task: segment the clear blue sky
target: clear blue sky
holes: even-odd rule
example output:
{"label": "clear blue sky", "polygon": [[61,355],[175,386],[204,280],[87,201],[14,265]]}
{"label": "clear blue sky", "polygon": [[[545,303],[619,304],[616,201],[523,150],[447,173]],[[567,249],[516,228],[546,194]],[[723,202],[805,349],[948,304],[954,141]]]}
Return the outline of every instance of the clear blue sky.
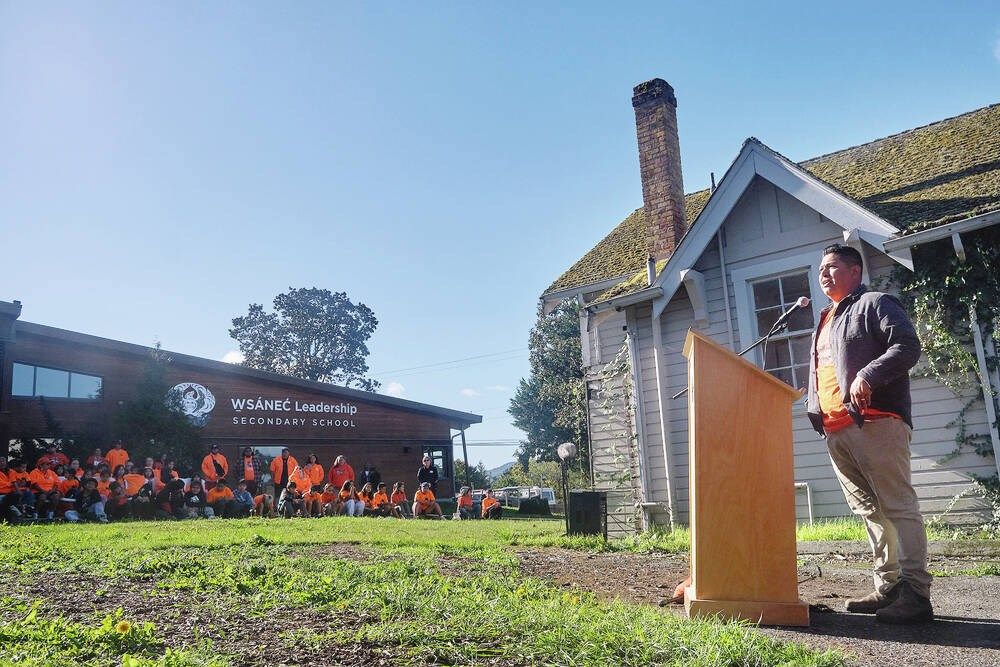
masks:
{"label": "clear blue sky", "polygon": [[[752,135],[797,161],[1000,101],[1000,7],[994,2],[921,2],[841,3],[835,8],[810,8],[814,3],[337,3],[66,3],[0,2],[0,300],[22,299],[26,320],[217,359],[236,347],[226,332],[231,318],[293,285],[340,289],[371,307],[380,319],[370,360],[375,376],[406,398],[484,414],[484,423],[469,431],[470,440],[517,439],[505,411],[513,389],[527,370],[526,338],[542,290],[641,202],[631,100],[631,86],[658,75],[673,84],[677,93],[684,177],[688,191],[707,186],[710,171],[722,174],[747,136]],[[511,448],[478,448],[470,455],[492,466],[509,459]],[[489,354],[486,358],[413,372],[400,369]]]}

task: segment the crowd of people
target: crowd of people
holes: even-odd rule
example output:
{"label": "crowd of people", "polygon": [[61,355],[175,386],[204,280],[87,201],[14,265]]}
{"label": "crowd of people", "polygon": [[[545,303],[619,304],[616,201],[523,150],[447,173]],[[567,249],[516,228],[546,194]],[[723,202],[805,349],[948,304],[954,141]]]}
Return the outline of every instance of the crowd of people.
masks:
{"label": "crowd of people", "polygon": [[[402,518],[444,518],[437,494],[439,472],[429,456],[424,456],[417,474],[418,487],[411,503],[403,481],[394,482],[391,493],[375,466],[367,464],[359,477],[341,454],[327,472],[312,453],[301,466],[286,447],[269,464],[271,487],[267,487],[262,458],[251,446],[243,449],[232,471],[228,460],[217,445],[213,445],[196,472],[184,478],[167,456],[135,462],[119,440],[107,452],[97,449],[82,462],[69,458],[52,443],[30,469],[25,459],[0,457],[0,521],[15,523],[32,519],[105,522],[124,519],[162,519],[268,517],[372,516]],[[475,517],[471,488],[465,486],[456,497],[456,518],[467,519]],[[482,498],[481,518],[500,519],[503,510],[491,490]]]}

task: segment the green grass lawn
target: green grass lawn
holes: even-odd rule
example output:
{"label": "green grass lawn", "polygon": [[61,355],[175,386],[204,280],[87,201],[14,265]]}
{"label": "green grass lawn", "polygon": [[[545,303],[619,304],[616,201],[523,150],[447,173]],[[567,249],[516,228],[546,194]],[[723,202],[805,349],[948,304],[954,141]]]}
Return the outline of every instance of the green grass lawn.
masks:
{"label": "green grass lawn", "polygon": [[[688,620],[658,608],[601,599],[578,589],[566,589],[520,575],[513,547],[549,546],[639,550],[688,548],[686,531],[603,545],[588,538],[566,538],[560,521],[444,522],[338,518],[310,520],[246,520],[0,527],[0,575],[6,583],[0,594],[0,665],[182,665],[279,664],[284,656],[324,657],[313,664],[383,660],[384,664],[585,665],[842,665],[843,657],[773,640],[744,624]],[[62,591],[60,577],[71,583]]]}

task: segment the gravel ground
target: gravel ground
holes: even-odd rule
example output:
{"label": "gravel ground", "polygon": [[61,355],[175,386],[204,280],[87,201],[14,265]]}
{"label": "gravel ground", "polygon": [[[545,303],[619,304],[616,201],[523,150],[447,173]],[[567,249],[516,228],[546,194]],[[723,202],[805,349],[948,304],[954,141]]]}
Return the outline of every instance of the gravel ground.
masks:
{"label": "gravel ground", "polygon": [[[816,648],[836,648],[847,654],[850,665],[869,666],[907,665],[945,667],[997,667],[1000,663],[1000,576],[956,576],[936,578],[931,592],[937,619],[931,623],[907,627],[886,626],[876,622],[873,616],[843,613],[844,599],[867,593],[871,587],[867,548],[856,543],[805,543],[800,545],[799,596],[811,605],[811,625],[807,628],[761,628],[765,633],[784,640],[800,642]],[[569,587],[578,587],[608,598],[619,598],[663,607],[665,612],[683,614],[683,607],[667,602],[676,584],[688,574],[687,555],[610,553],[592,554],[559,549],[521,550],[519,554],[525,573]],[[993,544],[971,543],[935,543],[931,550],[931,569],[952,571],[970,568],[977,563],[1000,561],[1000,550]]]}

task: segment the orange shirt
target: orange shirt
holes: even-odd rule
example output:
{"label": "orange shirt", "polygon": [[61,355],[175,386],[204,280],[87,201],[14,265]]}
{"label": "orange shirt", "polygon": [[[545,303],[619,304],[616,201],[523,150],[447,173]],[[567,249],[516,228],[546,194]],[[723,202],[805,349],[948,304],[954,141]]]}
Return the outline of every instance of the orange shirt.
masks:
{"label": "orange shirt", "polygon": [[290,474],[289,481],[294,482],[296,486],[296,490],[302,493],[306,493],[310,492],[312,484],[308,474],[300,468],[296,471],[294,469]]}
{"label": "orange shirt", "polygon": [[110,491],[109,487],[111,482],[115,480],[109,478],[106,480],[100,479],[102,478],[97,478],[97,489],[100,494],[105,497],[109,496]]}
{"label": "orange shirt", "polygon": [[320,494],[320,502],[325,505],[333,502],[337,500],[340,494],[334,493],[329,493],[324,491],[324,492]]}
{"label": "orange shirt", "polygon": [[339,496],[342,503],[350,499],[358,494],[348,491],[343,491],[343,490],[339,492]]}
{"label": "orange shirt", "polygon": [[117,466],[125,464],[129,459],[128,452],[124,449],[111,448],[105,456],[105,460],[109,466],[109,470],[113,473]]}
{"label": "orange shirt", "polygon": [[436,498],[431,490],[424,491],[420,490],[415,493],[414,500],[423,508],[429,508],[436,502]]}
{"label": "orange shirt", "polygon": [[318,486],[323,484],[324,478],[324,469],[319,463],[307,463],[303,469],[309,479],[312,486]]}
{"label": "orange shirt", "polygon": [[358,498],[363,502],[366,507],[371,508],[373,507],[372,501],[372,497],[362,491],[358,493]]}
{"label": "orange shirt", "polygon": [[[203,458],[201,466],[202,471],[204,474],[204,479],[208,481],[218,481],[219,478],[228,475],[229,466],[226,457],[221,454],[214,454],[210,453]],[[222,475],[219,475],[216,470],[216,463],[223,469]]]}
{"label": "orange shirt", "polygon": [[228,487],[216,486],[207,492],[207,504],[213,504],[222,500],[232,500],[234,497],[233,491]]}
{"label": "orange shirt", "polygon": [[354,481],[356,478],[352,467],[349,464],[345,463],[339,466],[333,466],[330,468],[328,481],[337,488],[340,489],[347,480]]}
{"label": "orange shirt", "polygon": [[144,475],[135,473],[131,473],[124,476],[124,480],[125,496],[132,497],[137,495],[146,481]]}
{"label": "orange shirt", "polygon": [[495,498],[487,496],[483,498],[482,503],[482,509],[481,513],[483,517],[485,517],[489,509],[494,506],[499,505],[499,500]]}
{"label": "orange shirt", "polygon": [[464,507],[467,508],[473,508],[473,500],[470,494],[457,496],[457,506],[460,508]]}
{"label": "orange shirt", "polygon": [[65,497],[75,488],[79,487],[79,480],[71,476],[60,482],[58,486],[61,495]]}
{"label": "orange shirt", "polygon": [[377,508],[389,503],[389,499],[387,493],[383,491],[380,491],[375,493],[372,499],[372,506]]}
{"label": "orange shirt", "polygon": [[403,504],[407,503],[407,498],[405,492],[398,491],[392,493],[391,498],[391,503],[394,505],[399,504]]}
{"label": "orange shirt", "polygon": [[43,491],[49,492],[56,488],[59,482],[58,477],[50,468],[43,473],[40,469],[36,468],[28,476],[29,482]]}
{"label": "orange shirt", "polygon": [[0,495],[8,494],[13,492],[13,484],[11,480],[5,472],[0,471]]}
{"label": "orange shirt", "polygon": [[253,456],[242,456],[243,464],[243,479],[250,481],[255,480],[255,472],[253,462]]}
{"label": "orange shirt", "polygon": [[[287,486],[287,482],[288,480],[282,477],[282,458],[279,456],[272,460],[270,467],[272,475],[272,481],[276,484]],[[289,476],[294,469],[298,465],[297,460],[290,455],[287,460],[287,467]]]}
{"label": "orange shirt", "polygon": [[[848,427],[854,422],[843,400],[843,394],[838,381],[830,347],[830,333],[833,308],[823,314],[816,340],[816,388],[823,419],[824,430],[828,433],[833,433]],[[867,407],[861,412],[866,421],[886,417],[901,418],[897,415]]]}
{"label": "orange shirt", "polygon": [[22,480],[28,485],[30,485],[30,476],[28,472],[19,472],[13,469],[9,469],[7,475],[8,479],[11,484],[17,481]]}

